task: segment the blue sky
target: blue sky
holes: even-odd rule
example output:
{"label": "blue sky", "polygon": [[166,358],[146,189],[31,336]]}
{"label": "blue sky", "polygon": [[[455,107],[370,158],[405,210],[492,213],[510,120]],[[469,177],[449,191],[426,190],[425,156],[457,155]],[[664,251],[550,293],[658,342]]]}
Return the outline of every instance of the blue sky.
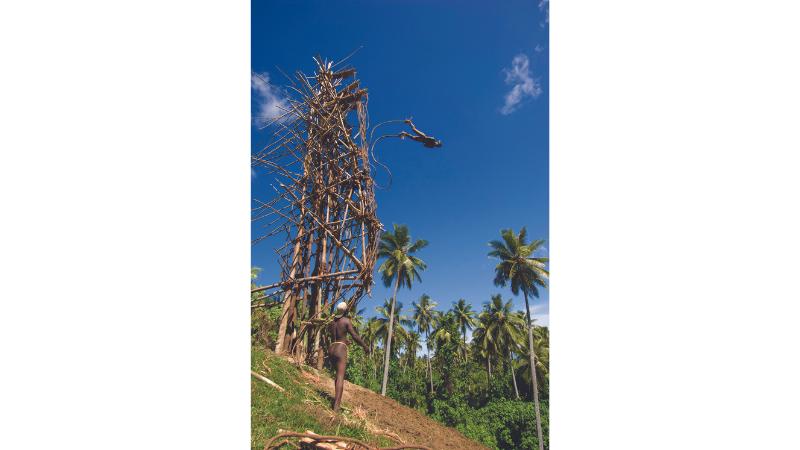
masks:
{"label": "blue sky", "polygon": [[[492,294],[501,293],[505,299],[512,297],[509,288],[496,288],[492,282],[495,262],[487,257],[488,241],[499,238],[500,229],[527,227],[530,239],[548,239],[548,126],[549,44],[545,1],[470,2],[370,1],[253,1],[252,6],[252,70],[269,82],[253,83],[253,115],[270,114],[287,94],[281,88],[289,83],[277,68],[289,74],[297,70],[313,72],[313,54],[337,61],[363,45],[348,63],[355,67],[363,85],[369,89],[370,123],[412,117],[420,129],[444,141],[441,149],[430,150],[411,142],[384,140],[376,149],[377,157],[391,168],[393,180],[390,188],[376,191],[379,218],[388,230],[394,222],[408,225],[413,239],[424,238],[431,243],[418,254],[428,265],[421,282],[397,295],[405,310],[425,292],[446,309],[461,297],[472,303],[477,311]],[[252,264],[262,268],[261,284],[277,281],[273,241],[263,241],[252,248]],[[360,304],[369,314],[392,293],[377,279],[372,298],[365,297]],[[531,306],[539,324],[549,325],[549,300],[546,288]],[[255,198],[269,198],[269,180],[255,175],[252,188]],[[253,126],[252,137],[253,151],[264,145],[270,138]],[[385,184],[388,177],[380,170],[375,171],[378,183]],[[522,295],[514,299],[515,309],[524,310]]]}

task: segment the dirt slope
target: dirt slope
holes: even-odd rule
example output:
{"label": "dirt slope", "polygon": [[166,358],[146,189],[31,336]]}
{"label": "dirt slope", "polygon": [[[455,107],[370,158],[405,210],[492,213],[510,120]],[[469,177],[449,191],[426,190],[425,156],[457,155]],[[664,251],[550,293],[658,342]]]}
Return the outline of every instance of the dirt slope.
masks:
{"label": "dirt slope", "polygon": [[[396,433],[401,439],[410,444],[425,445],[437,450],[461,449],[468,450],[486,450],[487,447],[468,439],[455,429],[447,427],[410,408],[406,407],[387,397],[382,396],[362,387],[345,381],[344,395],[343,402],[344,407],[364,414],[367,421],[379,428]],[[319,391],[327,397],[332,399],[334,388],[334,383],[332,379],[322,374],[303,372],[304,377]]]}

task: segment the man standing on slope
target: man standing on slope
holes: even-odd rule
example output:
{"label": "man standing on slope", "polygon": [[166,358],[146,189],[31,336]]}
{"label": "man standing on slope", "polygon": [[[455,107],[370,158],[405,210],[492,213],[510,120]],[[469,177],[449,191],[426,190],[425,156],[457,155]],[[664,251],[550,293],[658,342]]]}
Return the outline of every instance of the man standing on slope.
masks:
{"label": "man standing on slope", "polygon": [[340,302],[336,307],[336,312],[334,320],[329,326],[329,330],[333,341],[328,350],[330,360],[336,371],[335,386],[335,396],[333,406],[335,412],[339,411],[343,392],[345,371],[348,357],[348,347],[349,343],[347,335],[350,334],[357,343],[368,353],[368,348],[361,338],[355,330],[350,320],[346,315],[348,309],[346,302]]}

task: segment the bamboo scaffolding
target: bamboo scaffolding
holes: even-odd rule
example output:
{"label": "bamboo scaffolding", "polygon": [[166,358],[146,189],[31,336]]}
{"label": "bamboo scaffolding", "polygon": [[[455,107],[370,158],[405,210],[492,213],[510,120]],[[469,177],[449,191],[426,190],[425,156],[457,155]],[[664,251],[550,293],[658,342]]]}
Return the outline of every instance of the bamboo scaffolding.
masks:
{"label": "bamboo scaffolding", "polygon": [[[252,167],[269,176],[275,196],[267,201],[253,199],[252,220],[266,231],[253,237],[253,245],[280,234],[286,235],[283,243],[275,250],[280,271],[280,281],[251,289],[253,293],[276,299],[280,296],[281,314],[275,352],[294,354],[319,367],[323,353],[320,343],[320,334],[326,315],[337,301],[344,301],[354,310],[363,296],[371,293],[380,235],[384,227],[376,216],[375,183],[371,173],[374,143],[368,140],[367,89],[361,86],[354,68],[346,67],[333,71],[338,66],[315,56],[316,71],[312,77],[296,72],[289,90],[296,95],[288,99],[281,115],[263,126],[273,128],[272,140],[251,158]],[[274,307],[276,302],[254,302],[252,307]],[[432,140],[411,125],[416,135]]]}

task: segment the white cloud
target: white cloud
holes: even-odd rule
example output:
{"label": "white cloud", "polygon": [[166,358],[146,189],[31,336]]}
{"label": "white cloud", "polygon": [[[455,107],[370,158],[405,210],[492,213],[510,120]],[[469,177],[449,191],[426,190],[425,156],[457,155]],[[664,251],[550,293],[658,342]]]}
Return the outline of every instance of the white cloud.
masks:
{"label": "white cloud", "polygon": [[288,101],[282,93],[274,86],[269,83],[270,78],[268,73],[256,73],[254,72],[251,77],[251,85],[254,92],[254,99],[257,105],[254,118],[256,125],[261,126],[265,125],[282,116],[289,107]]}
{"label": "white cloud", "polygon": [[541,315],[541,313],[549,314],[549,304],[541,301],[534,301],[530,306],[530,311],[532,315],[537,315],[537,314]]}
{"label": "white cloud", "polygon": [[540,25],[543,29],[549,22],[549,0],[540,0],[538,5],[540,10],[540,11],[544,12],[545,17],[543,22],[540,22]]}
{"label": "white cloud", "polygon": [[539,83],[531,77],[530,63],[526,54],[518,54],[513,58],[511,69],[504,69],[506,77],[505,83],[512,86],[511,90],[505,95],[505,102],[503,106],[500,110],[501,114],[506,115],[510,114],[516,110],[523,99],[527,97],[536,98],[542,93],[542,89]]}
{"label": "white cloud", "polygon": [[534,302],[530,307],[530,311],[532,319],[534,319],[534,324],[540,326],[549,326],[549,303],[538,302]]}

